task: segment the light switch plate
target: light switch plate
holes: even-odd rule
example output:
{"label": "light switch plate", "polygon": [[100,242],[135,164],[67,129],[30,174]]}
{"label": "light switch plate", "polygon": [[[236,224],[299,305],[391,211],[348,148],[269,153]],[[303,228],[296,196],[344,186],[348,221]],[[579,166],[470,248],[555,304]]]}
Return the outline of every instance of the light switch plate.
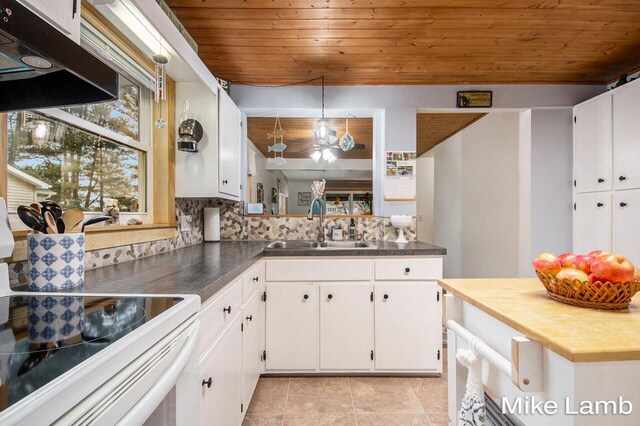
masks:
{"label": "light switch plate", "polygon": [[184,215],[182,216],[181,217],[181,232],[187,232],[191,230],[192,217],[189,215]]}

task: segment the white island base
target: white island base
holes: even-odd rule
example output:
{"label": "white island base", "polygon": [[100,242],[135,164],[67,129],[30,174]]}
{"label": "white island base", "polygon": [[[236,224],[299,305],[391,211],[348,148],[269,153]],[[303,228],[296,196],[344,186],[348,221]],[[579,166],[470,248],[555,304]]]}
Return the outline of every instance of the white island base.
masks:
{"label": "white island base", "polygon": [[[457,412],[464,394],[467,375],[467,369],[456,362],[455,356],[458,348],[470,349],[469,340],[475,345],[477,352],[487,351],[483,364],[483,381],[486,391],[515,424],[572,426],[610,425],[615,426],[640,425],[640,362],[632,346],[640,346],[640,317],[628,312],[610,312],[584,309],[558,304],[537,293],[535,304],[524,303],[515,295],[511,297],[503,292],[497,305],[488,308],[486,300],[471,300],[468,294],[456,295],[455,286],[442,285],[448,292],[445,308],[448,330],[449,417],[452,424],[457,424]],[[546,327],[538,327],[530,321],[514,322],[531,314],[537,303],[553,303],[550,308],[557,311],[552,317],[539,312],[538,322],[547,323]],[[603,320],[610,327],[628,327],[625,331],[616,328],[610,343],[598,349],[603,340],[600,334]],[[562,336],[550,337],[559,328],[576,330],[571,341],[563,341]],[[518,342],[531,343],[530,354],[518,353]],[[522,314],[513,316],[502,308],[510,303]],[[616,318],[628,321],[638,320],[635,329],[619,322]],[[588,334],[589,326],[580,321],[599,321]],[[528,388],[518,381],[526,380],[532,389],[522,390]],[[594,346],[591,352],[576,343],[582,342],[585,347]],[[622,343],[615,340],[621,333],[623,338]],[[548,347],[558,350],[561,355]],[[510,325],[518,326],[518,331]]]}

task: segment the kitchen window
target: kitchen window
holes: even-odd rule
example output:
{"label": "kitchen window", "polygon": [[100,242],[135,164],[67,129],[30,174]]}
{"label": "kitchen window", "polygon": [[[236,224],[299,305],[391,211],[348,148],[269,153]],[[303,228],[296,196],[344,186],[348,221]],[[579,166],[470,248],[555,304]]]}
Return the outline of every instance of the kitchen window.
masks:
{"label": "kitchen window", "polygon": [[148,223],[151,218],[151,192],[147,183],[151,180],[152,148],[151,144],[153,112],[152,92],[149,88],[151,76],[113,43],[84,21],[81,34],[84,47],[98,54],[120,73],[119,99],[108,102],[29,111],[14,111],[6,114],[7,169],[7,200],[9,211],[15,211],[18,205],[31,203],[46,198],[59,202],[64,209],[76,208],[89,213],[100,213],[111,200],[117,200],[122,215],[143,218]]}

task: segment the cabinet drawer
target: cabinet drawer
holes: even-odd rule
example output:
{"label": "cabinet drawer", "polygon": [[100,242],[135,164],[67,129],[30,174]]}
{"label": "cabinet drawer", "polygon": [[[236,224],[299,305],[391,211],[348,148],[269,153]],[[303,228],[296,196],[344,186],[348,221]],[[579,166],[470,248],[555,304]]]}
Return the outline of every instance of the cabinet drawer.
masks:
{"label": "cabinet drawer", "polygon": [[238,279],[228,286],[219,296],[215,296],[203,306],[201,313],[201,326],[200,346],[201,350],[205,348],[217,338],[220,333],[225,327],[240,311],[242,303],[242,279]]}
{"label": "cabinet drawer", "polygon": [[320,281],[324,282],[339,281],[369,281],[372,277],[372,267],[370,259],[309,259],[302,258],[298,259],[272,260],[266,260],[266,281],[290,282],[288,281],[305,282],[309,282]]}
{"label": "cabinet drawer", "polygon": [[262,262],[258,262],[258,263],[251,267],[242,277],[242,290],[243,298],[242,296],[243,303],[251,299],[253,295],[263,284]]}
{"label": "cabinet drawer", "polygon": [[400,259],[381,259],[375,260],[375,280],[433,280],[442,278],[442,258],[402,258]]}

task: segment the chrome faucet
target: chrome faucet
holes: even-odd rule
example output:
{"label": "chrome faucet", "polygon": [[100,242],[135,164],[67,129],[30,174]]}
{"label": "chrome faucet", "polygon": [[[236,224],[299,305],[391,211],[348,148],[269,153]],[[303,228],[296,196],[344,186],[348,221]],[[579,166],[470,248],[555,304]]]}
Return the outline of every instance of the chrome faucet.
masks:
{"label": "chrome faucet", "polygon": [[311,202],[311,203],[307,218],[309,220],[313,220],[313,209],[316,202],[320,203],[319,204],[319,222],[317,242],[323,243],[325,240],[323,219],[323,206],[322,201],[323,201],[321,197],[315,197]]}

